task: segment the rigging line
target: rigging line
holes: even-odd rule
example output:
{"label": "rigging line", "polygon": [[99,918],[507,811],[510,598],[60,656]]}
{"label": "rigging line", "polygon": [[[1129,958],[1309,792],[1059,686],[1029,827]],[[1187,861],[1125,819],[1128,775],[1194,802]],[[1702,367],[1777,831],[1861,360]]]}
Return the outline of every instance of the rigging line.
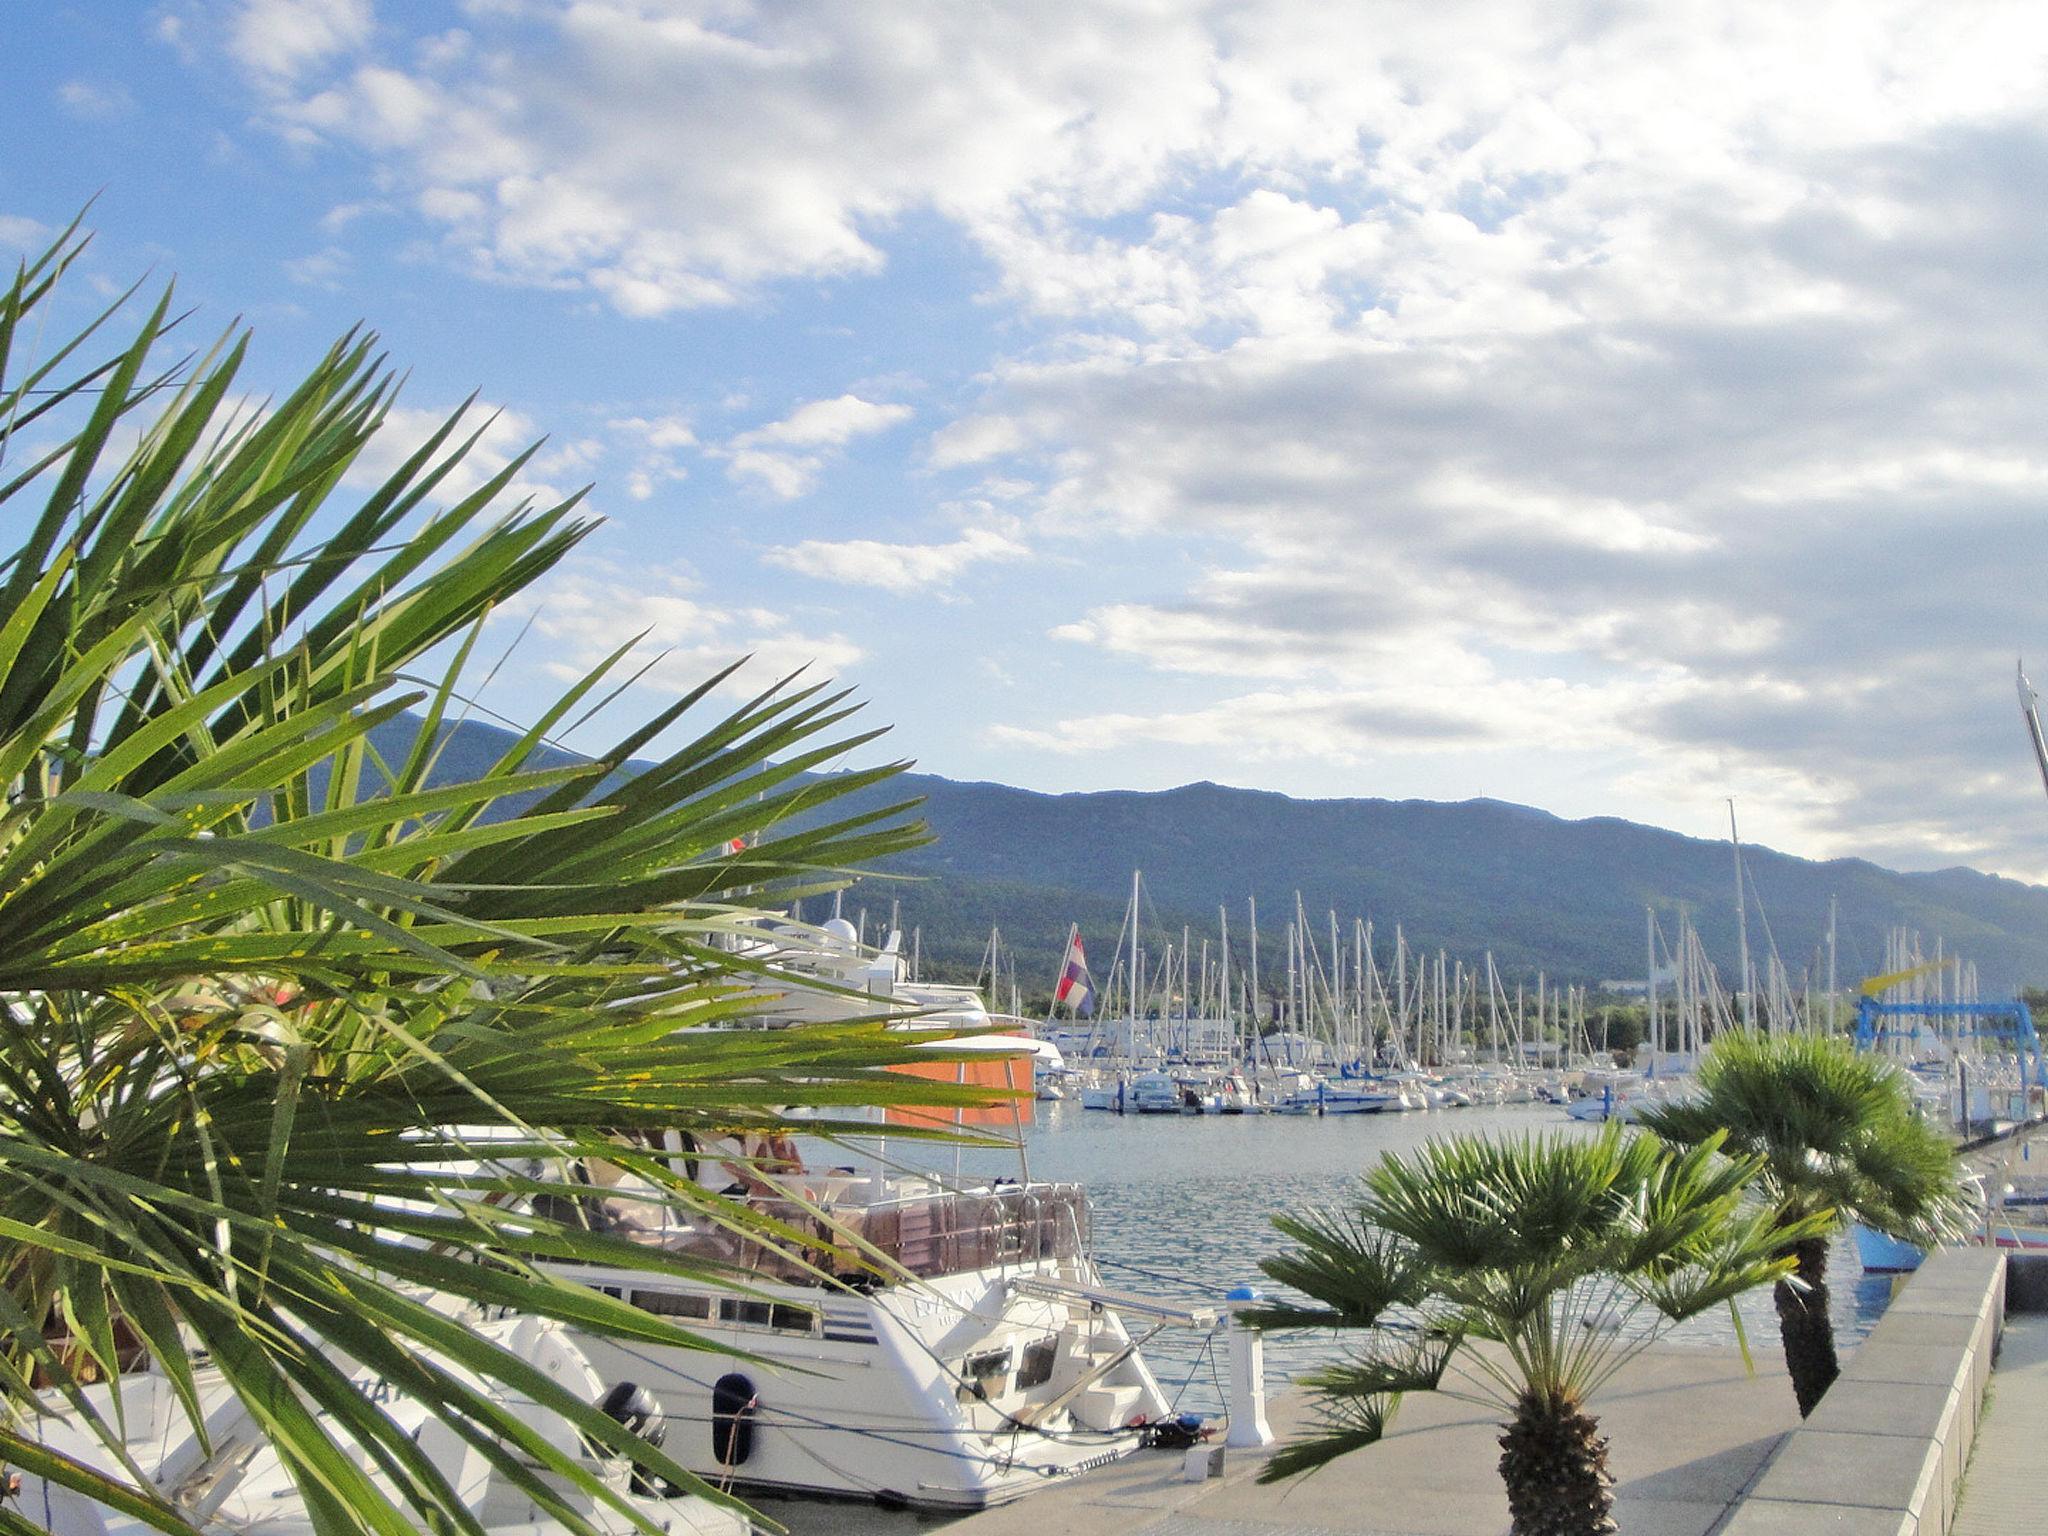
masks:
{"label": "rigging line", "polygon": [[[983,1459],[970,1453],[949,1451],[899,1438],[897,1432],[838,1424],[786,1407],[775,1407],[772,1412],[809,1427],[863,1437],[909,1449],[927,1450],[965,1460]],[[1026,1422],[987,1402],[982,1403],[1009,1424],[1057,1444],[1110,1445],[1132,1434],[1134,1430],[1059,1432]],[[661,1362],[616,1339],[609,1341],[616,1351],[658,1371],[668,1369]],[[969,1429],[902,1431],[964,1438],[999,1434],[1001,1429],[988,1431]],[[959,1387],[968,1384],[933,1352],[933,1358]],[[663,1418],[673,1417],[682,1422],[696,1422],[691,1415],[668,1415],[664,1409]]]}
{"label": "rigging line", "polygon": [[1216,1396],[1216,1400],[1224,1406],[1221,1417],[1226,1427],[1231,1421],[1231,1397],[1221,1381],[1218,1361],[1212,1347],[1209,1351],[1210,1377]]}
{"label": "rigging line", "polygon": [[[786,1408],[778,1408],[774,1413],[809,1429],[839,1433],[915,1451],[925,1452],[967,1462],[986,1462],[1003,1459],[995,1451],[972,1452],[901,1438],[902,1433],[919,1432],[936,1435],[946,1435],[963,1441],[976,1438],[988,1440],[1004,1431],[973,1428],[920,1431],[887,1431],[876,1428],[837,1424]],[[1088,1433],[1106,1436],[1101,1439],[1072,1439],[1049,1432],[1040,1432],[1042,1437],[1055,1444],[1073,1444],[1084,1448],[1101,1445],[1111,1445],[1136,1433],[1136,1430]],[[686,1422],[700,1422],[688,1415],[670,1415],[665,1412],[659,1417]]]}
{"label": "rigging line", "polygon": [[1779,953],[1760,891],[1753,873],[1745,863],[1743,872],[1758,912],[1770,956],[1782,970],[1785,964]]}
{"label": "rigging line", "polygon": [[1196,1291],[1185,1278],[1156,1270],[1122,1259],[1104,1256],[1095,1258],[1093,1262],[1099,1267],[1106,1266],[1128,1271],[1182,1291]]}
{"label": "rigging line", "polygon": [[[1169,1413],[1176,1412],[1183,1397],[1199,1371],[1205,1359],[1210,1359],[1213,1355],[1216,1330],[1212,1329],[1206,1336],[1202,1348],[1190,1365],[1188,1373],[1169,1404]],[[1213,1360],[1211,1360],[1212,1377],[1214,1371]]]}

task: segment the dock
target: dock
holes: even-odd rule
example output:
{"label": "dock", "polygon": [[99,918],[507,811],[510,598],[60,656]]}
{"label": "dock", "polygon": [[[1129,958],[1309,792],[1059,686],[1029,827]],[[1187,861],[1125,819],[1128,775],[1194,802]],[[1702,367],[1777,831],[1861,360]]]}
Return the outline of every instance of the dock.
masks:
{"label": "dock", "polygon": [[[2048,1256],[1976,1247],[1939,1250],[1903,1283],[1870,1336],[1843,1354],[1843,1373],[1809,1419],[1800,1421],[1775,1338],[1754,1341],[1752,1372],[1736,1349],[1658,1346],[1639,1354],[1593,1397],[1616,1486],[1615,1517],[1626,1536],[1800,1536],[1824,1530],[1859,1536],[2004,1536],[2038,1527],[2040,1444],[2048,1423]],[[1439,1393],[1409,1396],[1386,1438],[1304,1477],[1272,1486],[1256,1482],[1270,1450],[1226,1449],[1213,1476],[1189,1480],[1200,1453],[1144,1452],[1021,1502],[957,1523],[958,1536],[1503,1536],[1511,1523],[1497,1469],[1499,1408]],[[1306,1395],[1290,1391],[1268,1404],[1268,1418],[1282,1443],[1300,1434],[1311,1410]]]}
{"label": "dock", "polygon": [[[1419,1394],[1405,1400],[1385,1440],[1288,1484],[1258,1485],[1265,1453],[1227,1450],[1222,1474],[1197,1483],[1183,1480],[1183,1452],[1145,1451],[1065,1485],[951,1525],[947,1536],[1416,1536],[1502,1536],[1510,1521],[1498,1472],[1498,1410],[1438,1394]],[[1748,1489],[1799,1416],[1774,1338],[1755,1342],[1753,1376],[1735,1348],[1655,1347],[1634,1359],[1592,1401],[1610,1445],[1618,1522],[1628,1536],[1708,1536]],[[1290,1391],[1271,1400],[1268,1417],[1283,1442],[1301,1431],[1307,1411],[1306,1396]]]}

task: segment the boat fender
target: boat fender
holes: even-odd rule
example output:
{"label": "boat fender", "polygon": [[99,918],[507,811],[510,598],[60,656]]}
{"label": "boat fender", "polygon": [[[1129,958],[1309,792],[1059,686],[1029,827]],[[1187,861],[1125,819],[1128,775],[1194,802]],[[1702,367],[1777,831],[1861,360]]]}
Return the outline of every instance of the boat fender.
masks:
{"label": "boat fender", "polygon": [[747,1376],[735,1372],[721,1376],[714,1384],[712,1394],[712,1448],[714,1459],[723,1467],[735,1467],[745,1463],[752,1453],[758,1400],[754,1386]]}
{"label": "boat fender", "polygon": [[[646,1444],[657,1449],[664,1445],[666,1433],[663,1411],[657,1398],[647,1389],[631,1381],[621,1381],[609,1389],[598,1405],[599,1410]],[[631,1491],[641,1496],[673,1496],[682,1491],[636,1464],[631,1477]]]}

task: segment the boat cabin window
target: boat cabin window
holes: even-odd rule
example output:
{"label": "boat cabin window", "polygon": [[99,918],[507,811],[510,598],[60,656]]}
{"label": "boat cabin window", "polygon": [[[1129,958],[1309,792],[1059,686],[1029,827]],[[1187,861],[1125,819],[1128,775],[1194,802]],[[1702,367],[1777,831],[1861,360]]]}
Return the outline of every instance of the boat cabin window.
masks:
{"label": "boat cabin window", "polygon": [[1025,1345],[1019,1361],[1015,1384],[1017,1390],[1026,1390],[1043,1384],[1051,1378],[1057,1358],[1058,1342],[1056,1337],[1048,1337]]}
{"label": "boat cabin window", "polygon": [[707,1321],[711,1314],[711,1298],[701,1295],[657,1291],[639,1290],[634,1293],[634,1304],[641,1309],[658,1315]]}
{"label": "boat cabin window", "polygon": [[1004,1390],[1003,1382],[1011,1364],[1011,1352],[1008,1346],[967,1356],[963,1363],[961,1396],[985,1399],[999,1395]]}
{"label": "boat cabin window", "polygon": [[770,1327],[780,1331],[809,1333],[814,1330],[816,1314],[813,1309],[791,1304],[725,1299],[718,1303],[718,1314],[720,1321],[751,1326]]}

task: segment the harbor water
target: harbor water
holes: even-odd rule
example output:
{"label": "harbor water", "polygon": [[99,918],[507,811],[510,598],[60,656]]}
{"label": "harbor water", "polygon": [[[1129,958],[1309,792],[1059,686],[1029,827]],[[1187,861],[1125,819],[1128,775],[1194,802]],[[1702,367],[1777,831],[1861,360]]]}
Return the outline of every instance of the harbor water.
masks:
{"label": "harbor water", "polygon": [[[1413,1150],[1437,1135],[1539,1131],[1581,1136],[1596,1131],[1549,1105],[1481,1107],[1438,1112],[1347,1116],[1119,1116],[1064,1103],[1040,1104],[1022,1142],[1031,1177],[1084,1183],[1093,1211],[1092,1248],[1106,1285],[1163,1298],[1218,1302],[1236,1285],[1270,1288],[1258,1262],[1286,1245],[1270,1223],[1273,1213],[1356,1199],[1361,1175],[1385,1152]],[[1150,1336],[1143,1353],[1179,1409],[1212,1417],[1224,1411],[1225,1337],[1169,1328]],[[802,1536],[900,1536],[945,1519],[796,1500],[763,1500],[762,1511]],[[1891,1294],[1888,1278],[1862,1276],[1853,1245],[1845,1237],[1831,1254],[1830,1279],[1838,1339],[1846,1347],[1869,1331]],[[1280,1393],[1292,1377],[1336,1359],[1344,1343],[1330,1332],[1270,1335],[1266,1344],[1268,1390]],[[1741,1324],[1760,1373],[1783,1373],[1775,1314],[1767,1287],[1742,1298]],[[971,1149],[954,1154],[933,1149],[926,1160],[966,1174],[1017,1176],[1018,1152]],[[1724,1308],[1680,1324],[1667,1336],[1675,1342],[1736,1343],[1738,1326]]]}
{"label": "harbor water", "polygon": [[[1116,1116],[1067,1103],[1039,1104],[1037,1121],[1024,1135],[1031,1173],[1036,1178],[1078,1181],[1088,1187],[1093,1213],[1093,1250],[1106,1284],[1147,1294],[1214,1301],[1243,1283],[1271,1290],[1257,1264],[1286,1245],[1271,1224],[1272,1213],[1356,1199],[1360,1176],[1385,1152],[1414,1150],[1432,1137],[1454,1134],[1544,1132],[1582,1136],[1596,1131],[1549,1105],[1478,1107],[1441,1112],[1344,1116]],[[1160,1381],[1185,1410],[1215,1415],[1223,1410],[1224,1342],[1168,1328],[1149,1341],[1144,1351]],[[1831,1298],[1839,1341],[1845,1346],[1869,1332],[1891,1292],[1888,1277],[1863,1277],[1853,1244],[1845,1236],[1830,1255]],[[1265,1344],[1269,1386],[1277,1391],[1293,1376],[1329,1362],[1343,1347],[1332,1333],[1272,1335]],[[1739,1314],[1759,1370],[1782,1370],[1772,1295],[1764,1288],[1743,1298]],[[1725,1307],[1680,1324],[1668,1336],[1675,1342],[1736,1343],[1737,1327]]]}

